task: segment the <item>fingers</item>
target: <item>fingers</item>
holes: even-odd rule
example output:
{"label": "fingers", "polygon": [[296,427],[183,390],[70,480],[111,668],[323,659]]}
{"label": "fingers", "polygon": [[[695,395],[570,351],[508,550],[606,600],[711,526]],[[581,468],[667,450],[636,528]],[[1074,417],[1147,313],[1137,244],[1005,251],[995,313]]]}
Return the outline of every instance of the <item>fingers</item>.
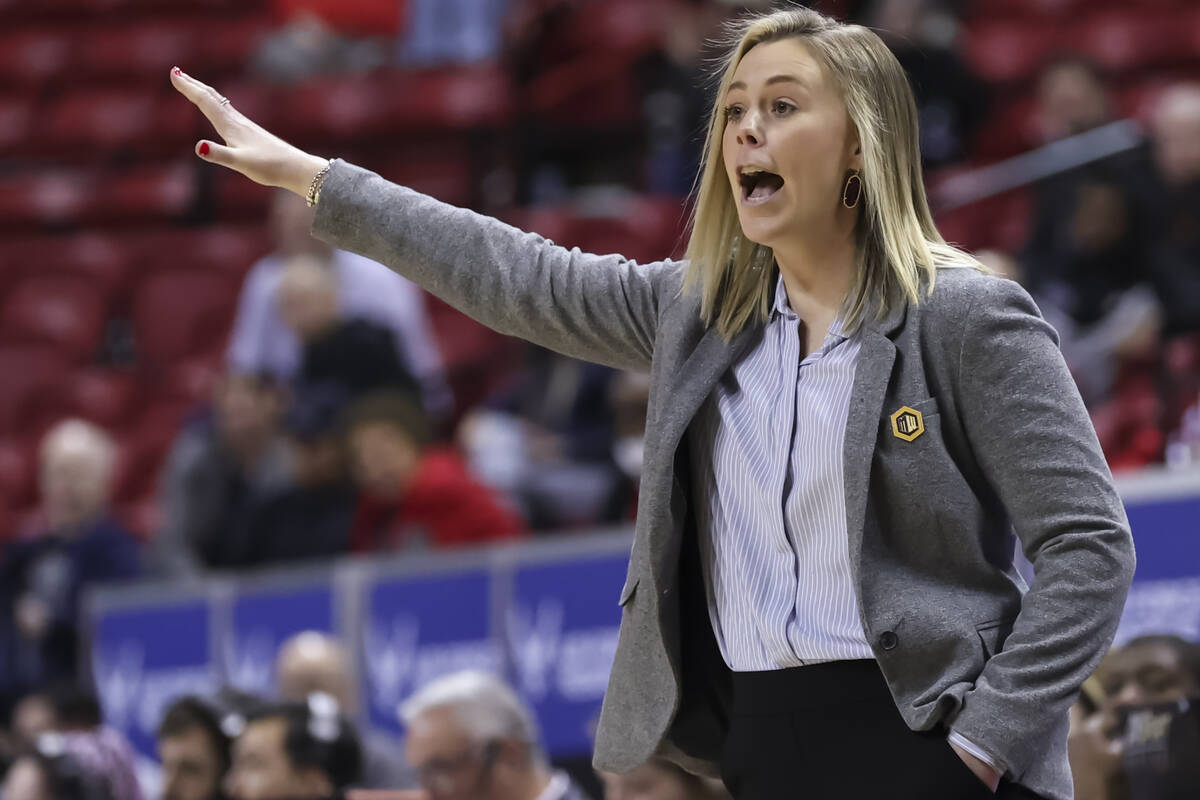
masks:
{"label": "fingers", "polygon": [[226,99],[213,88],[189,76],[177,67],[171,70],[170,79],[174,87],[190,101],[195,104],[222,137],[226,138],[226,122],[231,109],[228,103],[222,102]]}
{"label": "fingers", "polygon": [[207,140],[200,140],[195,149],[198,156],[207,161],[226,167],[235,168],[235,157],[232,148]]}

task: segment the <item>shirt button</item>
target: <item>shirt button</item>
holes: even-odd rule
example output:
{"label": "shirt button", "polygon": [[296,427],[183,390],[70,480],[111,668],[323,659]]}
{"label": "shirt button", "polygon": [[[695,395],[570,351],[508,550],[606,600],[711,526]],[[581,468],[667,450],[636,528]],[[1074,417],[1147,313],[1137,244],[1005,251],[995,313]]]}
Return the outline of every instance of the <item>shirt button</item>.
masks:
{"label": "shirt button", "polygon": [[886,651],[892,650],[898,645],[899,641],[898,637],[893,631],[886,631],[881,633],[878,639],[878,643],[879,647]]}

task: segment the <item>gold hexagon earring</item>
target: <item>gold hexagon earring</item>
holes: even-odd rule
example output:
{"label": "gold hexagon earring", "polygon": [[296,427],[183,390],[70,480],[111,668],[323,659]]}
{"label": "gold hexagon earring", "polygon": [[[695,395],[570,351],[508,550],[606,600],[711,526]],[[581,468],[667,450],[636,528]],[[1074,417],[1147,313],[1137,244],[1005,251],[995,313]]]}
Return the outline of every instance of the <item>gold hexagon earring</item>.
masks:
{"label": "gold hexagon earring", "polygon": [[[846,208],[853,208],[857,206],[860,200],[862,192],[862,184],[860,176],[860,170],[852,168],[844,183],[842,200],[843,204]],[[852,195],[853,200],[849,199]]]}

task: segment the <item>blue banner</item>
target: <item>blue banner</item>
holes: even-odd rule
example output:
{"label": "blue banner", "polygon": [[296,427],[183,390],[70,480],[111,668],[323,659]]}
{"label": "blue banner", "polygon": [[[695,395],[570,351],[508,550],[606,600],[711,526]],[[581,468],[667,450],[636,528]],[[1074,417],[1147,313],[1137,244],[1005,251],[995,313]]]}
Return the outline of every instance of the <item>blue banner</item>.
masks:
{"label": "blue banner", "polygon": [[92,659],[97,689],[107,722],[125,734],[140,753],[151,758],[156,757],[155,732],[163,711],[170,702],[182,695],[211,693],[218,688],[218,676],[210,646],[212,615],[208,602],[202,599],[178,604],[156,604],[148,607],[108,610],[97,615],[94,621]]}
{"label": "blue banner", "polygon": [[360,635],[360,651],[370,724],[388,732],[403,732],[397,713],[400,703],[432,679],[457,670],[474,669],[501,672],[503,665],[501,646],[491,623],[493,579],[489,569],[473,569],[427,577],[389,578],[367,586]]}
{"label": "blue banner", "polygon": [[506,615],[506,635],[517,689],[534,708],[551,756],[585,756],[592,751],[594,732],[616,648],[621,612],[617,603],[629,560],[626,554],[598,557],[594,556],[519,568],[514,575],[512,602]]}
{"label": "blue banner", "polygon": [[234,599],[231,611],[231,629],[228,636],[222,637],[222,653],[226,679],[232,685],[243,690],[271,697],[276,693],[274,664],[279,647],[292,635],[307,630],[334,632],[333,595],[330,587],[326,584],[299,588],[243,592]]}

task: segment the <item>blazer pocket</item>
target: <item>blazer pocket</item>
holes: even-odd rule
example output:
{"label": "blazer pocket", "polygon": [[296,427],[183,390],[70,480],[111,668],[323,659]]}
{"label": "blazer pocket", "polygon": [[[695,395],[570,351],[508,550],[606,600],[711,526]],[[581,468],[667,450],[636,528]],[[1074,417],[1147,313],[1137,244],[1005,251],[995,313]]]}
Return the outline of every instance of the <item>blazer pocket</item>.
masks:
{"label": "blazer pocket", "polygon": [[621,591],[618,604],[619,606],[623,607],[627,605],[633,597],[640,581],[640,577],[630,577],[626,582]]}
{"label": "blazer pocket", "polygon": [[1002,651],[1004,643],[1011,632],[1015,621],[1015,617],[1009,617],[1001,619],[990,621],[977,625],[976,629],[984,650],[986,659],[990,659]]}

